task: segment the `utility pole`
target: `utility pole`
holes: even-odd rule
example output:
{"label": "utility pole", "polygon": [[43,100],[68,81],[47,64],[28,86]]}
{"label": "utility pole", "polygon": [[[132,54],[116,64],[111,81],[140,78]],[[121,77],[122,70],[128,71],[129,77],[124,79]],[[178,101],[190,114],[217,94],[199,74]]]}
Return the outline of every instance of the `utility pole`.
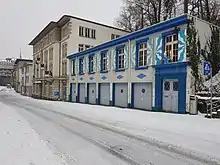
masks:
{"label": "utility pole", "polygon": [[184,14],[188,14],[188,8],[189,0],[184,0]]}

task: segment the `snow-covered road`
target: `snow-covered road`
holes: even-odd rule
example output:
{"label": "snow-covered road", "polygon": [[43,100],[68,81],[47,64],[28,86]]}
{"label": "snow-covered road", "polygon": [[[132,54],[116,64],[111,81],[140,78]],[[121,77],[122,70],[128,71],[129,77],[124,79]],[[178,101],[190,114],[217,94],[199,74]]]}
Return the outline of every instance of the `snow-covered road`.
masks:
{"label": "snow-covered road", "polygon": [[[220,134],[219,130],[220,126],[220,121],[216,120],[208,120],[201,116],[178,115],[172,114],[146,112],[126,109],[78,104],[59,102],[53,102],[33,99],[19,95],[9,91],[0,91],[0,107],[7,107],[12,112],[17,113],[23,120],[27,121],[37,134],[47,145],[48,157],[52,154],[55,156],[54,160],[59,161],[65,160],[68,165],[119,165],[134,164],[140,165],[149,164],[162,165],[167,164],[171,165],[192,164],[220,164]],[[7,113],[0,112],[1,117]],[[5,148],[0,148],[2,154]],[[45,164],[50,165],[50,163]]]}

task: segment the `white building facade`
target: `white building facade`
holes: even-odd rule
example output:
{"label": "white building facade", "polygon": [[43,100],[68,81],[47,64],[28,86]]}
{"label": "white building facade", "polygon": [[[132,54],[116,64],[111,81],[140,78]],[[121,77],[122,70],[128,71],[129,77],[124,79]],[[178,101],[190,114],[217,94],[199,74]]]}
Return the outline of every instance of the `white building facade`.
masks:
{"label": "white building facade", "polygon": [[187,55],[187,47],[188,37],[187,30],[189,22],[193,22],[193,26],[198,32],[198,38],[200,38],[201,48],[204,48],[206,41],[206,37],[210,36],[210,24],[189,15],[184,15],[165,21],[129,34],[82,52],[76,53],[68,56],[72,64],[72,75],[70,78],[70,102],[84,103],[132,108],[155,111],[160,111],[180,113],[185,113],[189,112],[189,107],[190,95],[193,95],[193,79]]}
{"label": "white building facade", "polygon": [[67,100],[69,93],[69,76],[71,76],[71,71],[66,68],[70,68],[69,63],[67,59],[67,55],[88,49],[92,47],[103,43],[110,40],[124,35],[128,33],[128,32],[122,30],[114,27],[87,20],[67,15],[65,15],[56,22],[50,22],[30,43],[33,47],[34,80],[33,93],[34,97],[42,97],[46,99],[55,99]]}
{"label": "white building facade", "polygon": [[19,68],[19,80],[21,87],[21,91],[19,92],[23,95],[30,96],[32,96],[32,92],[33,80],[33,67],[32,62],[27,62],[23,64],[24,65]]}

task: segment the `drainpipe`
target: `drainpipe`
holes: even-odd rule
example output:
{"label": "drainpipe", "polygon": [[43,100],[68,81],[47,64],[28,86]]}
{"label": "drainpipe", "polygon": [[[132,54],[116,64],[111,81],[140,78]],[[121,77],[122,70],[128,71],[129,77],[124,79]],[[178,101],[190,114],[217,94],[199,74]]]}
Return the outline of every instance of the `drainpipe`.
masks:
{"label": "drainpipe", "polygon": [[128,77],[128,81],[129,89],[128,87],[129,91],[129,103],[130,105],[128,106],[131,106],[131,97],[132,91],[131,87],[132,89],[131,80],[131,57],[132,59],[131,52],[131,41],[132,40],[128,39],[128,75],[129,73]]}
{"label": "drainpipe", "polygon": [[[59,98],[60,100],[61,92],[61,88],[60,90],[61,86],[61,82],[60,84],[61,79],[60,81],[61,76],[61,72],[60,74],[61,68],[60,70],[61,64],[61,40],[60,38],[59,45],[59,62],[58,60],[59,64],[59,91],[58,89],[59,93]],[[60,33],[60,35],[61,35],[61,34]],[[60,37],[61,39],[61,36]]]}

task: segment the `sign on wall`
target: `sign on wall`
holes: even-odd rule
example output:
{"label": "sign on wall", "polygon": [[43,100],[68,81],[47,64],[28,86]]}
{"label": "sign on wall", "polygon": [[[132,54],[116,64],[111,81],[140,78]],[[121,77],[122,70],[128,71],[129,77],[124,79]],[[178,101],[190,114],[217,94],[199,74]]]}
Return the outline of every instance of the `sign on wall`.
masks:
{"label": "sign on wall", "polygon": [[210,75],[211,71],[211,64],[208,62],[204,62],[204,75]]}

